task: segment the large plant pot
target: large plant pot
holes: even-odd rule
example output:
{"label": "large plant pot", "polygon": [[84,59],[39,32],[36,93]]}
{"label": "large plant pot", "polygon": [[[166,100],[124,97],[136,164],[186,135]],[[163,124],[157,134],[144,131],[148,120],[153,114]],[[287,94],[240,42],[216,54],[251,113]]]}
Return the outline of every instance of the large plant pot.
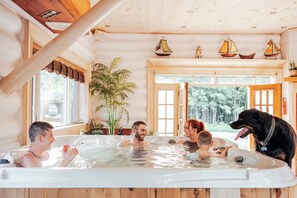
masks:
{"label": "large plant pot", "polygon": [[290,77],[297,77],[297,69],[291,69],[289,70],[290,72]]}
{"label": "large plant pot", "polygon": [[[131,128],[125,128],[121,129],[123,130],[123,135],[130,135],[131,131]],[[108,128],[103,128],[103,135],[107,135],[108,133]],[[119,131],[119,129],[115,129],[115,133],[113,134],[118,135]]]}

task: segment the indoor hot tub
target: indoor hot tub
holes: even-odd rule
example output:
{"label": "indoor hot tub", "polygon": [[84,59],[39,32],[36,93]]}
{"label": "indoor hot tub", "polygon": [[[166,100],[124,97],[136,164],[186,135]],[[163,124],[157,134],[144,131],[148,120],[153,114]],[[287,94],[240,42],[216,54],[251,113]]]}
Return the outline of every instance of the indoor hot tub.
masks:
{"label": "indoor hot tub", "polygon": [[[0,188],[10,188],[31,189],[40,188],[45,189],[52,188],[56,188],[113,189],[132,189],[136,188],[147,189],[155,189],[155,193],[160,189],[206,189],[206,193],[210,193],[210,197],[240,197],[240,189],[245,188],[284,188],[296,185],[296,178],[286,163],[263,155],[257,152],[248,151],[237,148],[235,144],[224,139],[218,138],[214,138],[214,147],[223,146],[233,146],[228,152],[227,159],[215,158],[201,161],[189,159],[186,148],[180,144],[168,144],[170,137],[163,137],[147,136],[144,140],[150,142],[150,145],[141,149],[136,149],[129,146],[122,147],[117,145],[121,141],[131,138],[130,136],[110,136],[82,135],[80,136],[61,136],[57,137],[50,152],[51,158],[45,164],[46,168],[17,168],[10,164],[10,166],[0,166],[0,172],[1,176],[0,183]],[[71,164],[66,168],[51,167],[60,156],[61,146],[66,143],[79,149],[79,154]],[[14,154],[24,152],[28,149],[25,147],[9,152]],[[8,160],[13,161],[10,155],[5,155]],[[174,137],[176,141],[182,137]]]}

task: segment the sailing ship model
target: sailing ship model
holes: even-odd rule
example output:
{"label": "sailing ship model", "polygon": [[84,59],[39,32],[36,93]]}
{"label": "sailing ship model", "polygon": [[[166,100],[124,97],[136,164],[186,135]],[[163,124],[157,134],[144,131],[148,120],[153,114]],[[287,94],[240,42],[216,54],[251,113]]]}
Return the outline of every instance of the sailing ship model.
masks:
{"label": "sailing ship model", "polygon": [[253,54],[247,55],[239,54],[240,58],[243,59],[253,59],[256,53],[251,53]]}
{"label": "sailing ship model", "polygon": [[227,57],[235,57],[233,56],[237,55],[238,49],[237,49],[235,44],[229,37],[228,40],[225,40],[219,52],[222,55],[220,56]]}
{"label": "sailing ship model", "polygon": [[264,53],[265,56],[268,57],[273,57],[277,58],[276,57],[280,52],[280,48],[276,46],[276,45],[271,39],[267,44],[269,45],[265,52]]}
{"label": "sailing ship model", "polygon": [[160,39],[160,41],[159,42],[155,48],[155,49],[154,53],[158,56],[167,56],[171,55],[172,51],[169,47],[167,43],[167,40],[165,39]]}

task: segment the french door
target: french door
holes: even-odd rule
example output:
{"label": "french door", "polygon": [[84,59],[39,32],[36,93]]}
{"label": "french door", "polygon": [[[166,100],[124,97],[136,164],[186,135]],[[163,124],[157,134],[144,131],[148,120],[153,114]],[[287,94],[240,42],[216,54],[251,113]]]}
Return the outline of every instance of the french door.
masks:
{"label": "french door", "polygon": [[261,111],[266,112],[272,115],[279,117],[281,117],[281,107],[282,89],[282,85],[280,84],[270,84],[268,85],[256,85],[250,86],[250,107],[253,108],[257,109]]}
{"label": "french door", "polygon": [[[258,85],[255,85],[249,86],[250,90],[250,108],[254,108],[261,111],[266,112],[270,114],[281,118],[281,109],[282,89],[282,84],[278,83],[279,84]],[[250,148],[253,149],[255,148],[254,141],[253,137],[250,135]]]}
{"label": "french door", "polygon": [[156,135],[163,136],[176,136],[178,132],[178,97],[179,85],[177,84],[156,84],[155,91],[155,97],[154,116],[156,119],[154,126],[154,131],[158,132],[157,133]]}

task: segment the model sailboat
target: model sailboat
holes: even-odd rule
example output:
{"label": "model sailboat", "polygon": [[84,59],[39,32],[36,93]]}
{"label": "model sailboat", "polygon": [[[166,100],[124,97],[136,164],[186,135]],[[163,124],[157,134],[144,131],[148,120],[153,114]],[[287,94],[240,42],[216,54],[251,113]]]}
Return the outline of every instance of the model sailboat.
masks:
{"label": "model sailboat", "polygon": [[276,46],[276,45],[271,39],[267,44],[269,45],[265,52],[264,53],[265,56],[268,57],[273,57],[277,58],[276,57],[280,52],[280,48]]}
{"label": "model sailboat", "polygon": [[221,52],[221,56],[226,57],[233,57],[237,54],[238,50],[236,47],[235,43],[229,38],[227,39],[229,40],[225,40],[219,52],[220,54]]}
{"label": "model sailboat", "polygon": [[241,59],[253,59],[256,53],[254,53],[252,54],[247,55],[239,54],[239,55]]}
{"label": "model sailboat", "polygon": [[167,56],[171,55],[172,52],[167,43],[167,40],[165,39],[160,39],[160,41],[159,42],[155,48],[155,49],[154,53],[158,56]]}

